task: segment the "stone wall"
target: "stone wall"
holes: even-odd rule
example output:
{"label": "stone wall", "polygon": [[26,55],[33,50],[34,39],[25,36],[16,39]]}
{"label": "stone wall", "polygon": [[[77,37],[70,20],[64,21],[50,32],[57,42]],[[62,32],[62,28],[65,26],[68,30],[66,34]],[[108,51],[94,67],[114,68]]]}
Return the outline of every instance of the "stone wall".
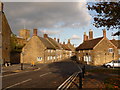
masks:
{"label": "stone wall", "polygon": [[[119,57],[118,56],[117,48],[112,45],[114,44],[111,44],[109,40],[105,38],[103,39],[105,40],[103,40],[98,44],[94,50],[94,65],[102,65],[107,62],[114,60],[115,60]],[[113,53],[112,53],[108,51],[110,49],[108,48],[113,48]]]}

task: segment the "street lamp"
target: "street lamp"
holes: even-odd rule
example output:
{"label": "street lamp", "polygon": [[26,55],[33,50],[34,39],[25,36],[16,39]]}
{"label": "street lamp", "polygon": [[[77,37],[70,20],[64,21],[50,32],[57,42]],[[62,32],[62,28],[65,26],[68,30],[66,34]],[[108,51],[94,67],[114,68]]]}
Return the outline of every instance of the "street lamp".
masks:
{"label": "street lamp", "polygon": [[22,52],[21,55],[22,55],[21,66],[21,70],[23,70],[23,60],[24,52]]}
{"label": "street lamp", "polygon": [[21,70],[23,70],[23,66],[24,56],[25,55],[24,48],[21,54],[22,55],[21,58],[22,56],[21,61]]}

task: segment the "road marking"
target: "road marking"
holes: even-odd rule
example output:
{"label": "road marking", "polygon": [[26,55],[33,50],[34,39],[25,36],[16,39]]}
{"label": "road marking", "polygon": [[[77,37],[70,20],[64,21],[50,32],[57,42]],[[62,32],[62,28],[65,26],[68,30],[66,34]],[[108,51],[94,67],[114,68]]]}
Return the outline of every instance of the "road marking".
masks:
{"label": "road marking", "polygon": [[41,69],[42,68],[38,68],[38,69],[33,70],[36,71],[37,71]]}
{"label": "road marking", "polygon": [[[14,75],[22,73],[31,72],[29,71],[26,71],[22,72],[11,74],[6,75],[2,76],[0,76],[1,77],[5,77]],[[37,71],[41,69],[42,68],[38,68],[38,69],[32,71]]]}
{"label": "road marking", "polygon": [[17,83],[13,85],[9,86],[4,89],[6,89],[19,85],[29,81],[33,79],[28,79],[26,80],[25,80],[19,83]]}
{"label": "road marking", "polygon": [[40,75],[40,77],[47,75],[53,72],[50,72]]}
{"label": "road marking", "polygon": [[5,75],[0,77],[5,77],[14,75],[22,73],[31,72],[29,71],[25,71],[23,72],[22,72],[11,74]]}

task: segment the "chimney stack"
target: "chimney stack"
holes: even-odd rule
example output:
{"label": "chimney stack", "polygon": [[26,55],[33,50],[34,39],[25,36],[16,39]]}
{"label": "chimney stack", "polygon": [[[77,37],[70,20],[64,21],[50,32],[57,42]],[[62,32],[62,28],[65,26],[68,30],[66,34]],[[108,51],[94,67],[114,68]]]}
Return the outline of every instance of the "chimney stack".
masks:
{"label": "chimney stack", "polygon": [[48,38],[48,34],[44,34],[44,38]]}
{"label": "chimney stack", "polygon": [[57,40],[58,44],[60,41],[59,37]]}
{"label": "chimney stack", "polygon": [[53,39],[56,41],[56,38]]}
{"label": "chimney stack", "polygon": [[37,29],[33,29],[33,36],[37,36]]}
{"label": "chimney stack", "polygon": [[89,33],[89,40],[92,40],[93,38],[93,32],[90,28]]}
{"label": "chimney stack", "polygon": [[88,39],[88,35],[87,37],[86,32],[84,32],[84,41],[87,41]]}
{"label": "chimney stack", "polygon": [[70,39],[68,39],[68,43],[70,43]]}
{"label": "chimney stack", "polygon": [[0,11],[3,12],[3,4],[4,3],[0,2]]}
{"label": "chimney stack", "polygon": [[104,28],[103,33],[103,37],[106,38],[106,30]]}

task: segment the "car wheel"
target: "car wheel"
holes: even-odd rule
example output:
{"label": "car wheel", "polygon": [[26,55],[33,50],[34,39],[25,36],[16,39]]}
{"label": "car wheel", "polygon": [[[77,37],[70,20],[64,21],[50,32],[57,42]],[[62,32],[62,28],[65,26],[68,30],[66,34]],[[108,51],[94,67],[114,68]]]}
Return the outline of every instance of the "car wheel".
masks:
{"label": "car wheel", "polygon": [[111,68],[110,64],[109,66],[108,64],[107,68]]}

